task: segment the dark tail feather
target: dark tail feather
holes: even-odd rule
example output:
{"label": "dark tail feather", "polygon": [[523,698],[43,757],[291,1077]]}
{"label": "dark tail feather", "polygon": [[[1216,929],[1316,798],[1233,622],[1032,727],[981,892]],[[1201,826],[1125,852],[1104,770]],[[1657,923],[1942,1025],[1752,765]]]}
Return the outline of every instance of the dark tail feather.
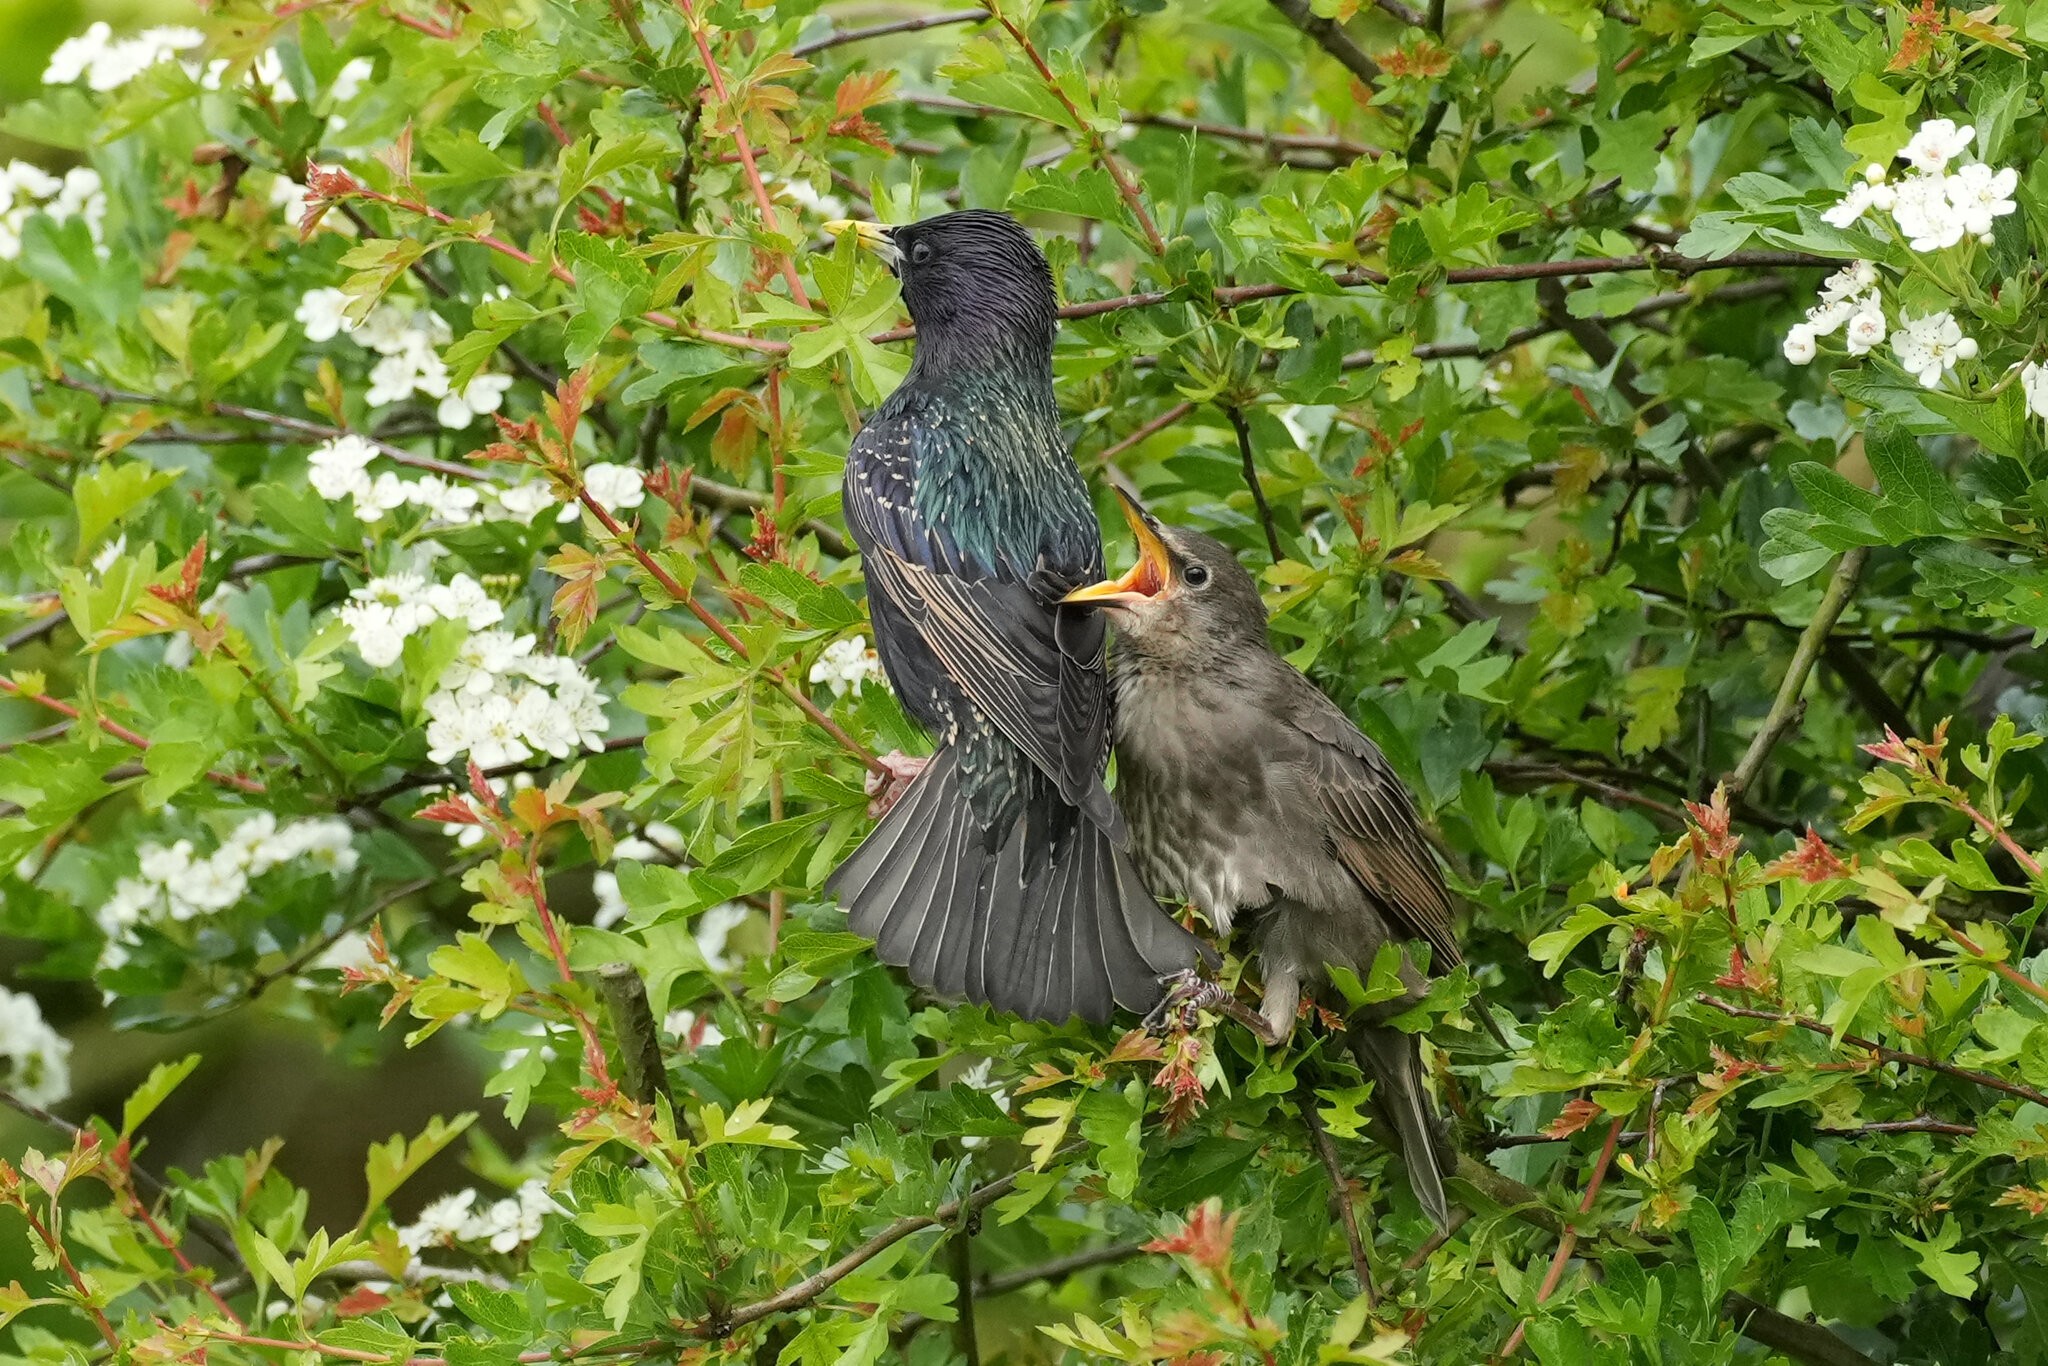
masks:
{"label": "dark tail feather", "polygon": [[1110,834],[1079,813],[1060,807],[1049,829],[1044,810],[1020,818],[998,843],[980,828],[960,785],[957,761],[951,749],[940,752],[898,804],[826,883],[848,911],[850,929],[875,939],[879,958],[907,970],[912,981],[943,994],[984,1002],[1030,1019],[1107,1021],[1117,1003],[1142,1014],[1163,994],[1158,979],[1195,965],[1200,943],[1170,918],[1147,891]]}
{"label": "dark tail feather", "polygon": [[1354,1023],[1348,1031],[1352,1049],[1364,1073],[1373,1083],[1373,1101],[1393,1130],[1417,1200],[1439,1228],[1449,1230],[1449,1210],[1442,1177],[1456,1170],[1456,1156],[1424,1090],[1419,1044],[1415,1037],[1391,1028]]}

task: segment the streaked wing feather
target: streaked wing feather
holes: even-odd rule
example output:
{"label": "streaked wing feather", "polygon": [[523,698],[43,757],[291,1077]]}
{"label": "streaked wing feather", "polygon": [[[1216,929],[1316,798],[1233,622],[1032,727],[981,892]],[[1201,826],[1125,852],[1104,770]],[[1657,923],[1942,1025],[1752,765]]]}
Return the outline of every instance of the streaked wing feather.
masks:
{"label": "streaked wing feather", "polygon": [[1453,929],[1450,891],[1407,791],[1379,748],[1333,703],[1303,678],[1289,718],[1314,745],[1314,770],[1321,801],[1330,821],[1337,852],[1349,871],[1397,918],[1402,928],[1432,945],[1434,970],[1445,971],[1463,961]]}

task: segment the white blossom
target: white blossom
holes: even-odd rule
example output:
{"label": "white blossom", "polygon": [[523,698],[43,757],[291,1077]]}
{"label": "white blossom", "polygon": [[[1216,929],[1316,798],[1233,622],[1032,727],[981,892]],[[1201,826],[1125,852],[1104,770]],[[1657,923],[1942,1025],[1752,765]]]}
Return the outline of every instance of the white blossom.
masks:
{"label": "white blossom", "polygon": [[108,968],[126,959],[134,928],[147,924],[178,924],[217,914],[234,906],[247,895],[252,882],[286,863],[342,876],[354,870],[357,860],[351,827],[342,817],[314,817],[282,824],[268,811],[248,814],[207,856],[198,854],[193,840],[184,837],[167,845],[151,842],[137,846],[135,876],[121,877],[94,917],[106,940],[99,963]]}
{"label": "white blossom", "polygon": [[471,1249],[509,1253],[536,1240],[543,1230],[545,1215],[559,1209],[541,1181],[529,1180],[511,1195],[482,1206],[477,1191],[469,1188],[440,1197],[422,1209],[415,1222],[397,1231],[400,1243],[415,1254],[432,1247],[453,1248],[466,1245]]}
{"label": "white blossom", "polygon": [[451,390],[441,399],[436,417],[442,427],[453,430],[467,428],[475,419],[498,411],[513,381],[510,376],[479,372],[459,391]]}
{"label": "white blossom", "polygon": [[414,1223],[398,1231],[400,1243],[414,1254],[432,1246],[453,1246],[470,1220],[477,1194],[473,1188],[436,1198],[423,1208]]}
{"label": "white blossom", "polygon": [[1964,220],[1949,197],[1945,176],[1922,175],[1909,178],[1899,185],[1891,213],[1899,231],[1907,237],[1909,247],[1917,253],[1944,249],[1960,242],[1964,234]]}
{"label": "white blossom", "polygon": [[880,677],[881,669],[878,655],[868,647],[865,636],[858,635],[833,642],[826,647],[808,673],[809,682],[827,684],[835,696],[842,696],[851,691],[858,691],[868,680]]}
{"label": "white blossom", "polygon": [[2035,416],[2048,420],[2048,366],[2039,362],[2029,361],[2021,369],[2020,382],[2027,409]]}
{"label": "white blossom", "polygon": [[556,500],[552,488],[544,480],[528,480],[512,486],[487,485],[487,497],[507,519],[530,523],[533,517],[542,509],[553,505]]}
{"label": "white blossom", "polygon": [[377,447],[366,438],[353,434],[344,434],[318,446],[309,457],[309,482],[323,498],[331,500],[354,496],[371,482],[365,468],[378,453]]}
{"label": "white blossom", "polygon": [[1862,181],[1853,182],[1841,199],[1821,213],[1823,221],[1840,229],[1852,228],[1874,205],[1875,191],[1874,186]]}
{"label": "white blossom", "polygon": [[1859,356],[1867,353],[1885,340],[1887,333],[1887,323],[1878,298],[1874,294],[1863,302],[1848,323],[1844,335],[1848,353]]}
{"label": "white blossom", "polygon": [[1865,260],[1857,260],[1830,276],[1823,284],[1819,294],[1820,303],[1827,304],[1847,301],[1856,302],[1879,286],[1879,276],[1874,264]]}
{"label": "white blossom", "polygon": [[1963,154],[1974,139],[1976,130],[1970,125],[1959,126],[1945,117],[1924,121],[1899,155],[1923,173],[1933,175],[1944,171],[1949,161]]}
{"label": "white blossom", "polygon": [[1978,353],[1975,341],[1963,335],[1952,313],[1941,311],[1916,319],[1900,318],[1899,326],[1891,333],[1890,343],[1901,366],[1916,377],[1925,388],[1937,387],[1956,361],[1970,359]]}
{"label": "white blossom", "polygon": [[1964,232],[1984,238],[1992,232],[1994,219],[2016,212],[2017,205],[2012,197],[2017,187],[2018,171],[2010,167],[1996,170],[1982,163],[1973,163],[1961,167],[1946,180],[1946,193]]}
{"label": "white blossom", "polygon": [[1789,329],[1782,343],[1782,352],[1786,360],[1796,365],[1806,365],[1816,357],[1817,349],[1814,328],[1807,324],[1798,324]]}
{"label": "white blossom", "polygon": [[35,997],[0,987],[0,1086],[30,1104],[47,1107],[65,1099],[70,1090],[69,1059],[72,1045],[46,1022]]}
{"label": "white blossom", "polygon": [[319,288],[306,292],[294,313],[294,318],[302,325],[307,341],[323,342],[343,333],[352,332],[356,325],[345,316],[350,297],[339,288]]}
{"label": "white blossom", "polygon": [[[991,1076],[993,1059],[985,1057],[979,1059],[960,1076],[959,1082],[973,1089],[986,1093],[998,1108],[1007,1111],[1010,1098],[1006,1090],[993,1083]],[[968,1136],[961,1139],[962,1146],[970,1150],[982,1146],[987,1140],[977,1136]]]}
{"label": "white blossom", "polygon": [[[598,504],[613,513],[631,510],[644,502],[645,493],[643,477],[640,471],[630,466],[611,463],[597,463],[586,467],[583,472],[585,490]],[[575,521],[579,510],[577,504],[571,503],[564,506],[557,520],[564,523]]]}
{"label": "white blossom", "polygon": [[713,972],[722,974],[736,970],[741,961],[728,953],[730,933],[749,918],[749,908],[741,903],[721,903],[703,912],[696,922],[693,934],[700,952]]}
{"label": "white blossom", "polygon": [[30,163],[15,160],[0,169],[0,260],[18,259],[22,249],[22,236],[30,216],[41,213],[59,222],[75,217],[82,220],[102,256],[103,224],[108,204],[98,172],[89,167],[74,167],[59,178]]}

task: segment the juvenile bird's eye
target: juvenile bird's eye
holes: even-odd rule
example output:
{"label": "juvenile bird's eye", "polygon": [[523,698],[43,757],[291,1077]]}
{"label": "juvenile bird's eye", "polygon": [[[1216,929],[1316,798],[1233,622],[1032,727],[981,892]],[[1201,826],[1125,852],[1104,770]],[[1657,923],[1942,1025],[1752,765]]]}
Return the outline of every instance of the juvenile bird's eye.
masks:
{"label": "juvenile bird's eye", "polygon": [[1210,579],[1210,571],[1204,566],[1198,564],[1189,566],[1184,576],[1186,582],[1191,586],[1199,589],[1207,585]]}
{"label": "juvenile bird's eye", "polygon": [[929,260],[932,254],[932,249],[928,243],[920,241],[913,244],[910,255],[913,264],[924,264]]}

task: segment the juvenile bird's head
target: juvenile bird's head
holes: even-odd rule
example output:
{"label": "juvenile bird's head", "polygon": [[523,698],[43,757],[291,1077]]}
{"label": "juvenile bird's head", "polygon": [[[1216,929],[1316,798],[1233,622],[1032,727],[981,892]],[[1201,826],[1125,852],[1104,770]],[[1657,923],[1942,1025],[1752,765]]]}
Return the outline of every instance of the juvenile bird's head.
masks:
{"label": "juvenile bird's head", "polygon": [[900,280],[904,301],[918,330],[918,355],[928,363],[936,356],[952,363],[996,360],[1015,354],[1048,359],[1057,320],[1057,304],[1048,262],[1029,233],[1006,213],[967,209],[892,228],[841,219],[826,226],[835,236],[851,230],[863,245],[881,256]]}
{"label": "juvenile bird's head", "polygon": [[1118,497],[1138,544],[1137,564],[1120,577],[1078,589],[1065,597],[1065,602],[1093,604],[1108,613],[1118,632],[1120,648],[1163,662],[1183,662],[1190,666],[1227,659],[1236,652],[1269,650],[1266,612],[1255,581],[1225,544],[1192,529],[1165,526],[1119,488]]}

